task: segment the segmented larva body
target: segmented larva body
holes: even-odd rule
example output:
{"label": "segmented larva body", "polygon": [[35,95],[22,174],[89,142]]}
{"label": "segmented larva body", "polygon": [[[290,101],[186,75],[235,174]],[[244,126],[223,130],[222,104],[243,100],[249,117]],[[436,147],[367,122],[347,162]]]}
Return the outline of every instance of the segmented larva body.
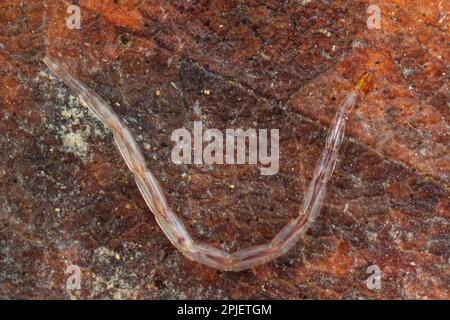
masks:
{"label": "segmented larva body", "polygon": [[170,208],[160,185],[152,173],[146,167],[144,158],[133,136],[117,115],[100,96],[86,86],[72,75],[66,66],[47,56],[44,61],[51,71],[76,93],[81,103],[93,112],[96,116],[106,127],[112,131],[117,146],[128,167],[133,174],[137,185],[148,206],[155,216],[157,222],[164,233],[173,245],[189,259],[221,270],[238,271],[250,268],[270,261],[286,253],[308,229],[320,210],[325,193],[327,183],[331,177],[336,163],[338,150],[343,140],[346,121],[368,76],[367,72],[361,77],[356,86],[352,89],[339,109],[332,123],[330,132],[306,194],[299,216],[292,220],[267,244],[249,247],[233,253],[229,253],[207,244],[197,242],[192,239],[183,223]]}

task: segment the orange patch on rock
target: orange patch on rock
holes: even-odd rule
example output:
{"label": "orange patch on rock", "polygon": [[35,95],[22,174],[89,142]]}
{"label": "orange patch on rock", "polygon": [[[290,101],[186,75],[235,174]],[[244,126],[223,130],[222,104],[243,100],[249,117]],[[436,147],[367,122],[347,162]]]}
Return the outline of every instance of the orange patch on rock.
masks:
{"label": "orange patch on rock", "polygon": [[112,0],[100,2],[95,0],[88,0],[82,5],[89,10],[97,12],[104,16],[107,20],[111,21],[115,25],[127,28],[133,31],[141,31],[143,28],[143,20],[142,16],[135,6],[136,6],[135,1],[129,0],[121,1],[120,4],[116,4]]}

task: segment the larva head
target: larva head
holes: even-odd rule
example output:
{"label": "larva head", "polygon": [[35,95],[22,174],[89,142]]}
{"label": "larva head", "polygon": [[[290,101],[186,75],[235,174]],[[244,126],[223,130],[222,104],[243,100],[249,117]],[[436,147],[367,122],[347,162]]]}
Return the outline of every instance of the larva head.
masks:
{"label": "larva head", "polygon": [[357,91],[359,91],[364,88],[364,87],[367,82],[368,76],[369,78],[369,73],[367,72],[365,72],[360,78],[356,84],[354,88]]}

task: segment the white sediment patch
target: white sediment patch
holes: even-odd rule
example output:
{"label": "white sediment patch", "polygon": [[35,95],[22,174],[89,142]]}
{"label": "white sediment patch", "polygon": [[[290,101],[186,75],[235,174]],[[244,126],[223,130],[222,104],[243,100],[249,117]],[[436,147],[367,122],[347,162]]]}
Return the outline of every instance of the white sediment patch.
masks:
{"label": "white sediment patch", "polygon": [[63,142],[65,147],[69,151],[78,156],[82,157],[86,157],[87,154],[89,150],[89,146],[87,142],[85,140],[83,136],[83,133],[77,132],[69,132],[63,136]]}

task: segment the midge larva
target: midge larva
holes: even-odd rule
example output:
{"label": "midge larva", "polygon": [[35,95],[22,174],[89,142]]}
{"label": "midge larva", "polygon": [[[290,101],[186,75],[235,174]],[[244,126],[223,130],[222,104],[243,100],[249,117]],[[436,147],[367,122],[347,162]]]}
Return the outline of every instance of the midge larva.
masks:
{"label": "midge larva", "polygon": [[364,73],[341,105],[332,123],[330,132],[327,138],[325,147],[315,169],[314,174],[304,198],[302,209],[298,217],[292,220],[268,243],[243,249],[233,253],[229,253],[204,243],[198,243],[192,239],[183,223],[170,208],[160,185],[154,176],[146,167],[144,158],[136,142],[129,129],[125,126],[117,115],[100,96],[87,87],[71,74],[66,66],[47,56],[44,61],[51,71],[76,93],[82,104],[91,110],[104,125],[112,131],[117,146],[128,167],[133,174],[137,185],[150,210],[154,213],[157,222],[171,243],[187,257],[192,260],[221,270],[238,271],[250,268],[270,261],[286,253],[308,229],[320,210],[325,193],[327,183],[331,177],[336,163],[338,150],[343,140],[346,121],[369,74]]}

